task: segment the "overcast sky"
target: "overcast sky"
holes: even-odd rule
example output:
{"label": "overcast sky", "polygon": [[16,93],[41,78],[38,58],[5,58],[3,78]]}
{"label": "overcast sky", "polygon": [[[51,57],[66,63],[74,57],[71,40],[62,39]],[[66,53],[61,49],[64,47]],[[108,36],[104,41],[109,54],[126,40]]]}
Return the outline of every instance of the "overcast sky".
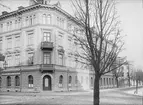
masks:
{"label": "overcast sky", "polygon": [[[127,56],[128,60],[133,61],[135,66],[138,68],[142,68],[143,70],[143,7],[142,0],[118,0],[119,2],[117,6],[118,11],[118,15],[120,16],[121,25],[121,29],[123,29],[122,35],[123,34],[127,35],[125,39],[125,46],[124,46],[126,50],[120,55],[122,55]],[[16,10],[18,6],[28,6],[28,0],[0,0],[0,3],[2,3],[10,7],[12,11],[13,10]],[[62,8],[68,12],[72,12],[72,8],[71,3],[67,0],[58,0],[61,2]],[[2,12],[4,10],[11,11],[1,6],[0,7],[0,12]],[[53,3],[57,2],[57,0],[51,0],[51,3]]]}

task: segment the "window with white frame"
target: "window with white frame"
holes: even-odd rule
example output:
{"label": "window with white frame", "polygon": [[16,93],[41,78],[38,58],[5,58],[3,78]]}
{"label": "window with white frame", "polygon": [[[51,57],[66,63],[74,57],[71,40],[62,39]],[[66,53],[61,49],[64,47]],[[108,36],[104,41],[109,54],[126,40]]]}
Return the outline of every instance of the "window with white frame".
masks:
{"label": "window with white frame", "polygon": [[63,87],[63,76],[61,74],[59,77],[59,87]]}
{"label": "window with white frame", "polygon": [[16,88],[18,86],[20,86],[20,77],[19,76],[15,76],[15,84]]}
{"label": "window with white frame", "polygon": [[7,61],[6,59],[8,66],[7,64],[8,67],[12,66],[12,56],[10,54],[8,57],[7,55]]}
{"label": "window with white frame", "polygon": [[64,65],[63,56],[63,54],[61,53],[58,54],[59,61],[59,65]]}
{"label": "window with white frame", "polygon": [[46,64],[51,64],[51,53],[49,52],[44,52],[43,57],[43,63]]}
{"label": "window with white frame", "polygon": [[9,76],[7,76],[7,87],[10,87],[11,85],[11,77]]}
{"label": "window with white frame", "polygon": [[33,82],[34,80],[32,75],[29,75],[28,78],[28,86],[29,88],[33,88]]}
{"label": "window with white frame", "polygon": [[45,24],[46,24],[46,14],[43,14],[42,17],[42,23]]}
{"label": "window with white frame", "polygon": [[19,28],[18,27],[18,20],[15,20],[15,29]]}
{"label": "window with white frame", "polygon": [[11,49],[12,47],[12,39],[13,38],[9,37],[7,39],[7,49]]}
{"label": "window with white frame", "polygon": [[15,66],[18,66],[20,63],[20,54],[16,54],[18,55],[15,55]]}
{"label": "window with white frame", "polygon": [[72,76],[69,76],[69,78],[68,85],[71,86],[72,80]]}
{"label": "window with white frame", "polygon": [[51,41],[51,32],[44,32],[43,35],[43,40],[49,42]]}
{"label": "window with white frame", "polygon": [[37,23],[36,22],[36,15],[33,15],[33,24]]}
{"label": "window with white frame", "polygon": [[12,22],[11,20],[9,25],[11,25],[9,27],[11,31],[13,27],[12,26]]}
{"label": "window with white frame", "polygon": [[10,27],[9,29],[10,25],[8,21],[7,24],[7,31],[9,31]]}
{"label": "window with white frame", "polygon": [[18,36],[15,36],[15,47],[20,47],[20,35],[16,35]]}
{"label": "window with white frame", "polygon": [[63,44],[63,33],[59,32],[58,38],[59,40],[59,45],[62,46]]}
{"label": "window with white frame", "polygon": [[18,27],[16,28],[20,28],[21,26],[21,18],[19,16],[17,23],[18,21]]}
{"label": "window with white frame", "polygon": [[31,65],[34,63],[34,53],[33,52],[29,52],[28,55],[28,64]]}
{"label": "window with white frame", "polygon": [[29,19],[28,15],[25,19],[25,25],[28,26],[29,26]]}
{"label": "window with white frame", "polygon": [[47,16],[47,24],[51,24],[51,15],[49,13]]}
{"label": "window with white frame", "polygon": [[34,32],[32,31],[28,32],[27,33],[28,42],[27,45],[29,46],[33,45],[33,42]]}

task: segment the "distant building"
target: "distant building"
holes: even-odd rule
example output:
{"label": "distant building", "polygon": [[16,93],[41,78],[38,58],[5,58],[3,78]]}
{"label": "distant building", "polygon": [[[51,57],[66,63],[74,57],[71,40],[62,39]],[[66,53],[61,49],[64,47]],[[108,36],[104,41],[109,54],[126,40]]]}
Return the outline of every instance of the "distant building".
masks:
{"label": "distant building", "polygon": [[[0,17],[0,52],[5,56],[5,60],[8,64],[7,67],[3,67],[4,69],[0,71],[0,90],[3,91],[47,91],[45,90],[52,91],[62,91],[73,90],[88,89],[92,89],[93,87],[94,76],[94,72],[91,70],[83,68],[76,68],[76,62],[73,55],[69,52],[74,49],[74,41],[72,38],[72,28],[79,28],[78,22],[69,14],[61,9],[60,1],[56,4],[51,5],[49,0],[30,0],[29,2],[30,6],[26,7],[25,8],[21,6],[15,11],[9,13],[4,11]],[[113,77],[110,73],[101,78],[100,83],[101,87],[111,87],[115,86],[115,82]],[[1,68],[3,65],[3,61],[1,61]]]}

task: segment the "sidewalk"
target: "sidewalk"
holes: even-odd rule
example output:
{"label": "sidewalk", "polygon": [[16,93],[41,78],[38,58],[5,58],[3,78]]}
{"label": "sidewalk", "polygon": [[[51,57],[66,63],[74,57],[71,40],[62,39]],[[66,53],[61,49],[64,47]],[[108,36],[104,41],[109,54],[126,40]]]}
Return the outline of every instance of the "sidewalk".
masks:
{"label": "sidewalk", "polygon": [[138,88],[136,92],[136,89],[125,91],[125,93],[126,93],[139,96],[143,96],[143,88],[139,88],[139,90]]}

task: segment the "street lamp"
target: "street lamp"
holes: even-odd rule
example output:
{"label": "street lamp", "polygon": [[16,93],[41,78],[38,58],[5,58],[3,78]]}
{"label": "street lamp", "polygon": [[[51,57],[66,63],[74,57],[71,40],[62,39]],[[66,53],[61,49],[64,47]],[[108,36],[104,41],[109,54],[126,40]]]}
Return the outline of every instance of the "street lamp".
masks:
{"label": "street lamp", "polygon": [[7,66],[8,65],[6,61],[4,61],[3,66],[5,70]]}

